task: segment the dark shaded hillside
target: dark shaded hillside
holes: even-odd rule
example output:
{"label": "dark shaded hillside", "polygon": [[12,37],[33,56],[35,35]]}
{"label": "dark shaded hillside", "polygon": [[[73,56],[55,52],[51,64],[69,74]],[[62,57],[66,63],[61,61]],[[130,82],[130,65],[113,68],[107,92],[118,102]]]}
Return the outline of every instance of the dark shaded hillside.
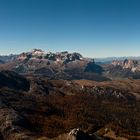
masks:
{"label": "dark shaded hillside", "polygon": [[86,67],[84,71],[87,72],[92,72],[100,74],[102,74],[103,70],[104,71],[102,67],[99,65],[95,64],[94,60],[93,62],[89,62]]}
{"label": "dark shaded hillside", "polygon": [[28,91],[30,87],[29,81],[24,77],[12,71],[1,71],[0,74],[0,87],[7,87],[12,89],[21,90]]}

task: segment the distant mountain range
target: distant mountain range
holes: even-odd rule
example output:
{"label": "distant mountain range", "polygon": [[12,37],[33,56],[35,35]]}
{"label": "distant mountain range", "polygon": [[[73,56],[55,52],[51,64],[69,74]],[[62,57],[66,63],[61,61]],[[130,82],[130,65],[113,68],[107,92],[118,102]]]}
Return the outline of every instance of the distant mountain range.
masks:
{"label": "distant mountain range", "polygon": [[30,74],[46,76],[50,78],[57,79],[64,79],[68,80],[79,79],[86,79],[100,81],[109,80],[119,78],[134,78],[139,79],[140,77],[140,57],[113,57],[101,59],[102,58],[98,59],[85,58],[80,54],[76,52],[72,53],[66,52],[68,51],[62,52],[58,52],[54,53],[50,52],[46,52],[40,49],[35,49],[29,52],[24,52],[18,55],[0,56],[0,70],[11,70],[19,73],[26,74]]}
{"label": "distant mountain range", "polygon": [[95,62],[100,63],[107,63],[105,64],[109,63],[108,64],[112,63],[113,60],[122,60],[129,59],[136,60],[140,60],[140,56],[135,57],[133,56],[129,56],[127,57],[113,57],[99,58],[94,58]]}
{"label": "distant mountain range", "polygon": [[[97,63],[101,63],[108,64],[112,63],[112,61],[117,60],[119,61],[120,60],[130,59],[135,60],[140,60],[140,56],[130,56],[116,57],[109,57],[99,58],[95,58],[94,57],[93,55],[93,58],[84,57],[86,58],[84,59],[91,60],[92,60],[94,58],[95,59],[93,60]],[[20,56],[18,55],[23,55],[25,54],[23,53],[19,54],[15,54],[5,55],[0,55],[0,63],[3,63],[11,61],[17,58],[18,57]],[[37,55],[42,55],[40,54],[44,55],[46,54],[50,55],[48,54],[53,54],[53,55],[56,53],[46,52],[40,49],[33,49],[31,52],[25,53],[27,56],[27,54],[31,54],[32,53],[35,57],[35,53]],[[56,54],[63,53],[67,53],[65,52],[69,53],[66,51],[64,52],[57,52]]]}
{"label": "distant mountain range", "polygon": [[19,55],[10,54],[12,55],[1,55],[0,58],[0,63],[5,63],[13,61],[15,59],[17,59],[15,58]]}
{"label": "distant mountain range", "polygon": [[15,56],[14,59],[10,60],[10,61],[0,65],[0,69],[3,70],[11,70],[15,71],[19,73],[26,74],[31,74],[42,75],[46,76],[50,78],[59,79],[69,79],[67,80],[76,79],[87,79],[100,81],[107,80],[109,79],[101,75],[103,70],[102,67],[96,64],[95,63],[93,59],[89,59],[85,58],[80,54],[75,52],[73,53],[68,53],[67,51],[63,52],[51,53],[53,52],[46,52],[39,49],[35,49],[29,52],[25,52]]}

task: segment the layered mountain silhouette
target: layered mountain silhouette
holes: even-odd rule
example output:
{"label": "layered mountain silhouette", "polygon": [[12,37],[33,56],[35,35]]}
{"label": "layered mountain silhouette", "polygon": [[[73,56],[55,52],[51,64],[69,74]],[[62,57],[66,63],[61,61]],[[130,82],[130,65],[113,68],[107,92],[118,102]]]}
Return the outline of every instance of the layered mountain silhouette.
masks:
{"label": "layered mountain silhouette", "polygon": [[2,58],[3,58],[0,62],[1,63],[0,68],[0,70],[11,70],[21,74],[29,74],[40,75],[55,79],[64,79],[68,80],[79,79],[86,79],[100,81],[104,81],[112,79],[129,78],[139,79],[140,77],[140,61],[138,60],[129,59],[119,60],[113,60],[112,63],[107,64],[106,62],[104,63],[96,63],[94,59],[91,59],[85,58],[80,54],[76,52],[72,53],[66,52],[68,51],[62,52],[53,53],[51,52],[46,52],[40,49],[35,49],[29,52],[25,52],[18,55],[13,55],[1,57]]}
{"label": "layered mountain silhouette", "polygon": [[69,80],[74,79],[87,79],[100,81],[109,79],[103,76],[102,77],[103,68],[95,63],[94,60],[87,59],[85,58],[80,54],[75,52],[76,53],[68,53],[67,51],[63,52],[51,53],[53,52],[45,52],[39,49],[34,49],[34,50],[30,52],[22,53],[19,55],[17,55],[17,57],[11,61],[2,65],[0,65],[0,69],[3,70],[11,70],[15,71],[19,73],[27,74],[31,73],[34,74],[38,74],[46,76],[51,78],[60,79],[65,79]]}

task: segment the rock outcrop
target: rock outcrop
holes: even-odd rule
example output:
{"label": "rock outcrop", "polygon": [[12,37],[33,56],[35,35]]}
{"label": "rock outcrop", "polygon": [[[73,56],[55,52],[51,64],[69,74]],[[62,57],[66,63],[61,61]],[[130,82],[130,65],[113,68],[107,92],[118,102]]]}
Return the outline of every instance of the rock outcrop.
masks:
{"label": "rock outcrop", "polygon": [[124,69],[129,69],[133,72],[140,71],[140,61],[136,60],[130,60],[126,59],[123,61],[116,61],[116,60],[112,62],[112,65],[116,66],[120,66]]}
{"label": "rock outcrop", "polygon": [[76,128],[72,130],[69,132],[69,133],[61,135],[57,137],[52,139],[53,140],[96,140],[98,139],[94,139],[86,133],[79,129],[80,128]]}

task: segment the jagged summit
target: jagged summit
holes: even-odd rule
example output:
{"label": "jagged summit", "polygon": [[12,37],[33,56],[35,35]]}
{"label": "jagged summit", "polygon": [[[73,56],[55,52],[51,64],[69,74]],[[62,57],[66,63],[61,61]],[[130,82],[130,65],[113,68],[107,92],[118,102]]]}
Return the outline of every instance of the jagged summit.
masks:
{"label": "jagged summit", "polygon": [[112,65],[116,66],[120,66],[124,69],[129,69],[133,72],[140,71],[140,61],[136,60],[128,59],[123,60],[125,61],[120,61],[114,60],[112,63]]}
{"label": "jagged summit", "polygon": [[95,80],[99,81],[112,79],[115,78],[132,78],[139,79],[140,77],[140,60],[127,59],[121,60],[115,60],[111,62],[113,63],[106,64],[98,63],[93,59],[84,58],[81,54],[76,52],[70,53],[68,51],[56,52],[57,53],[42,50],[40,49],[34,49],[28,52],[24,52],[9,59],[9,61],[0,61],[0,70],[11,70],[15,71],[19,73],[28,74],[43,75],[51,78],[60,79],[65,79],[69,80],[74,79],[86,79]]}
{"label": "jagged summit", "polygon": [[40,49],[34,49],[30,52],[34,55],[41,55],[45,54],[45,51],[44,51]]}
{"label": "jagged summit", "polygon": [[17,58],[17,60],[22,60],[29,59],[27,60],[32,59],[45,59],[55,61],[69,62],[70,61],[80,60],[83,59],[82,55],[78,53],[74,52],[75,53],[70,53],[66,51],[62,52],[58,52],[54,53],[50,52],[46,52],[40,49],[33,49],[32,51],[28,52],[21,53]]}

